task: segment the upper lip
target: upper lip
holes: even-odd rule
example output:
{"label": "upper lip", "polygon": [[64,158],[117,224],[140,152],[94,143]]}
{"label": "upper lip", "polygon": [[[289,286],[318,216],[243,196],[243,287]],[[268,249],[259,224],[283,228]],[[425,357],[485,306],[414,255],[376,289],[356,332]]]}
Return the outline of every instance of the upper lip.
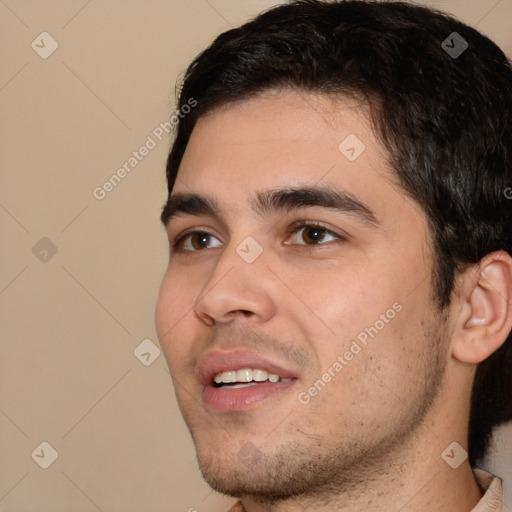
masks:
{"label": "upper lip", "polygon": [[229,351],[219,350],[213,350],[202,357],[197,367],[196,376],[199,382],[205,386],[212,385],[214,377],[218,373],[226,371],[230,371],[247,368],[252,369],[260,369],[272,374],[276,374],[282,378],[297,378],[297,374],[293,371],[271,361],[267,358],[257,353],[245,350],[233,350]]}

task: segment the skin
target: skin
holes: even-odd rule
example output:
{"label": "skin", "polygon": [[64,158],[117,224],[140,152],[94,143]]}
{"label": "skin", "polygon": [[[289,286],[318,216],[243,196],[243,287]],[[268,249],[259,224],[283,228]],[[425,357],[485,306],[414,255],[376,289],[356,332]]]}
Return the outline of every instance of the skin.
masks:
{"label": "skin", "polygon": [[[397,184],[387,161],[387,152],[373,133],[366,108],[352,100],[288,91],[270,91],[259,97],[223,107],[198,120],[180,167],[173,193],[195,193],[215,198],[221,216],[179,214],[165,226],[171,242],[188,231],[207,231],[211,237],[189,237],[182,250],[172,249],[156,307],[157,332],[172,376],[179,405],[193,438],[204,477],[213,488],[241,499],[246,511],[428,511],[435,510],[470,511],[482,497],[467,460],[454,470],[440,455],[454,440],[467,450],[467,423],[471,385],[476,366],[503,343],[512,325],[510,309],[511,258],[505,253],[494,253],[458,276],[451,308],[442,315],[433,302],[432,247],[425,215]],[[248,348],[297,373],[298,378],[289,390],[243,411],[215,412],[204,405],[194,372],[200,358],[213,349],[228,349]],[[256,213],[250,204],[256,193],[272,188],[322,186],[345,191],[372,210],[377,223],[372,225],[356,214],[316,206]],[[344,366],[306,405],[297,400],[300,392],[306,391],[346,352],[357,337],[397,303],[403,308]],[[356,134],[367,148],[354,162],[349,161],[337,147],[350,134]],[[235,250],[248,235],[254,238],[264,251],[253,263],[246,263]],[[312,229],[291,227],[299,221],[319,223],[330,230],[312,243]],[[253,457],[249,464],[238,455],[249,450]]]}

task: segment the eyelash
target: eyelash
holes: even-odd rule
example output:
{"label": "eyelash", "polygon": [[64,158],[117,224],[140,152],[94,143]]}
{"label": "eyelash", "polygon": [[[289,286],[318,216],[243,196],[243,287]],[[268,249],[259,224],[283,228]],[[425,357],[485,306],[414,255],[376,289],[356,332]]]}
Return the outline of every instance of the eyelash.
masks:
{"label": "eyelash", "polygon": [[[310,248],[329,244],[335,242],[343,242],[347,240],[347,238],[332,231],[327,226],[320,222],[303,221],[299,221],[292,224],[287,230],[287,235],[289,236],[300,231],[302,228],[319,228],[325,231],[326,234],[332,235],[338,240],[325,243],[311,244],[290,244],[296,246],[298,245],[304,248]],[[198,250],[183,249],[183,245],[188,238],[189,237],[196,234],[202,234],[215,237],[212,233],[205,229],[203,230],[196,230],[187,232],[179,236],[171,242],[171,248],[177,252],[202,252]]]}

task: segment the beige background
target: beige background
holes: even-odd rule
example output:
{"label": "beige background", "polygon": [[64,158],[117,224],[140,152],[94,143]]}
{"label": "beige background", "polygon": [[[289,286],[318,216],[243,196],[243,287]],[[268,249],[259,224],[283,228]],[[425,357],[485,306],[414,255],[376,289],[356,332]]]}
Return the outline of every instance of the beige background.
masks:
{"label": "beige background", "polygon": [[[190,60],[218,34],[277,2],[261,0],[73,0],[31,1],[0,0],[0,44],[3,58],[0,74],[1,141],[0,224],[2,246],[0,257],[0,510],[4,512],[184,511],[219,512],[231,501],[213,494],[198,474],[193,447],[177,408],[169,375],[162,355],[154,359],[156,346],[140,358],[152,362],[146,366],[133,353],[145,338],[157,345],[153,316],[156,294],[166,265],[167,245],[158,217],[166,196],[164,165],[170,138],[160,141],[151,134],[174,110],[174,81]],[[436,3],[494,38],[510,55],[512,51],[512,0],[448,0]],[[150,135],[158,144],[102,201],[92,194],[145,143]],[[504,476],[511,459],[511,429],[507,429],[490,465]],[[40,33],[47,32],[58,42],[58,49],[44,60],[30,45],[35,40],[40,52],[50,49],[50,39]],[[47,470],[37,465],[51,462],[51,449],[41,443],[47,441],[59,456]],[[506,502],[512,506],[510,491]]]}

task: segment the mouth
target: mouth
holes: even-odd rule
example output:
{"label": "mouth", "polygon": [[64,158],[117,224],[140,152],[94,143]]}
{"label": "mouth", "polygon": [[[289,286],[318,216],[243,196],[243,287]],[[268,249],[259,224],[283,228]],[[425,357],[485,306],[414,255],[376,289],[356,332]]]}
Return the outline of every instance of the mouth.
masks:
{"label": "mouth", "polygon": [[204,405],[213,410],[220,412],[230,412],[247,410],[270,398],[276,398],[294,385],[298,378],[296,374],[254,353],[236,351],[230,352],[216,351],[208,354],[201,362],[198,368],[198,380],[203,385],[202,398]]}
{"label": "mouth", "polygon": [[273,383],[280,382],[286,382],[291,380],[291,378],[281,378],[278,374],[268,373],[267,371],[260,369],[254,369],[244,368],[246,369],[231,370],[217,373],[214,377],[213,382],[214,387],[220,388],[239,389],[259,385],[263,382],[269,382]]}

